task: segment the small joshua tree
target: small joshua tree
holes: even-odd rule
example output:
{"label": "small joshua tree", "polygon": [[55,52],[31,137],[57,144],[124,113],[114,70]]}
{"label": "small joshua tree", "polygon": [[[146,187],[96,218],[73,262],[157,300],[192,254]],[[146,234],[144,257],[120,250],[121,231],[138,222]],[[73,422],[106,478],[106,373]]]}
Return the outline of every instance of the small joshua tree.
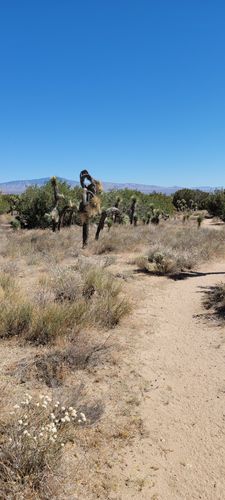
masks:
{"label": "small joshua tree", "polygon": [[153,213],[153,215],[151,219],[151,223],[157,225],[159,224],[160,216],[160,210],[156,209],[155,209]]}
{"label": "small joshua tree", "polygon": [[131,204],[129,213],[130,219],[130,223],[132,226],[133,222],[135,226],[136,225],[135,222],[135,212],[137,201],[136,197],[134,196],[132,196],[131,200]]}
{"label": "small joshua tree", "polygon": [[197,218],[197,227],[200,228],[203,221],[203,218],[205,218],[201,215],[200,214]]}
{"label": "small joshua tree", "polygon": [[104,229],[104,225],[107,218],[109,218],[113,219],[113,217],[118,216],[118,218],[121,214],[119,209],[115,207],[111,207],[107,209],[102,211],[101,215],[97,229],[96,233],[95,238],[97,241],[99,238],[100,232]]}
{"label": "small joshua tree", "polygon": [[[121,223],[121,219],[120,214],[115,214],[113,218],[113,222],[116,223]],[[115,206],[115,208],[119,209],[119,206],[122,200],[121,199],[119,195],[116,199]]]}
{"label": "small joshua tree", "polygon": [[[64,217],[67,212],[69,213],[71,218],[70,220],[72,221],[72,216],[74,212],[77,212],[77,208],[75,204],[73,204],[70,200],[67,204],[63,194],[59,193],[58,185],[57,184],[57,180],[55,176],[54,175],[51,179],[51,183],[53,190],[54,202],[54,206],[50,214],[46,214],[46,219],[49,218],[52,224],[52,228],[53,232],[55,232],[57,228],[59,232],[60,231],[63,221]],[[63,200],[63,206],[60,207],[60,201]]]}

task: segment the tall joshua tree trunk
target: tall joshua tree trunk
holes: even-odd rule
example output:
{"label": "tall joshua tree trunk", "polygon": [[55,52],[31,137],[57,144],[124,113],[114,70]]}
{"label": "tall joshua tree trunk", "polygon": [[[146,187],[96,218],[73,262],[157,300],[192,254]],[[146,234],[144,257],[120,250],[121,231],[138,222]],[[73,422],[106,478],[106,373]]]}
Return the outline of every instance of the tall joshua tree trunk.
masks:
{"label": "tall joshua tree trunk", "polygon": [[85,223],[83,223],[82,231],[83,241],[83,248],[85,248],[86,247],[88,243],[89,231],[89,222]]}
{"label": "tall joshua tree trunk", "polygon": [[95,241],[99,239],[100,232],[104,229],[104,224],[107,217],[115,217],[115,216],[119,217],[120,215],[120,210],[116,207],[112,207],[108,209],[103,211],[101,215],[99,223],[97,229],[95,237]]}
{"label": "tall joshua tree trunk", "polygon": [[132,224],[136,221],[134,220],[135,218],[135,210],[137,201],[136,197],[132,197],[131,202],[129,218],[130,218],[130,224]]}

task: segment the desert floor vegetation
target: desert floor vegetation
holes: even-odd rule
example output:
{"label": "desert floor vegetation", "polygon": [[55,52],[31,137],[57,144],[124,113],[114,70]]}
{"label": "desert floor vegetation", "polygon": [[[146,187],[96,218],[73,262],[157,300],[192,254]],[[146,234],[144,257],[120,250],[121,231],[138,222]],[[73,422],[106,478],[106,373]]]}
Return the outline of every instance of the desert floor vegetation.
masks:
{"label": "desert floor vegetation", "polygon": [[204,290],[204,298],[203,300],[205,308],[211,313],[211,318],[214,317],[214,318],[223,322],[225,318],[225,283],[221,282]]}
{"label": "desert floor vegetation", "polygon": [[[225,248],[225,232],[222,226],[217,232],[203,224],[199,229],[195,220],[182,221],[181,216],[156,225],[122,226],[114,225],[103,233],[97,242],[90,238],[90,246],[81,250],[81,227],[63,228],[59,234],[48,230],[2,231],[0,246],[0,298],[1,412],[0,497],[4,499],[51,499],[84,498],[91,499],[118,499],[120,494],[134,494],[134,498],[152,498],[146,493],[150,481],[136,473],[124,479],[126,453],[147,437],[141,409],[142,399],[157,386],[157,375],[150,381],[139,373],[138,348],[146,333],[149,340],[154,332],[146,312],[154,318],[156,303],[154,298],[155,290],[160,294],[168,281],[162,276],[188,271],[198,271],[199,266],[213,259],[223,259]],[[219,285],[220,293],[210,299],[223,306],[225,288]]]}
{"label": "desert floor vegetation", "polygon": [[[109,375],[115,376],[122,348],[110,339],[118,336],[117,327],[127,316],[131,309],[131,301],[126,292],[122,281],[114,276],[109,268],[116,260],[105,254],[103,258],[80,251],[80,230],[65,230],[57,237],[49,231],[3,232],[0,251],[0,327],[1,347],[4,359],[1,392],[1,444],[0,467],[1,471],[0,498],[56,498],[67,497],[69,488],[84,495],[96,488],[96,497],[106,491],[105,480],[101,479],[94,488],[85,470],[97,470],[100,462],[98,450],[102,448],[104,457],[111,456],[106,449],[106,442],[111,439],[122,445],[133,437],[140,424],[137,416],[123,415],[123,398],[115,412],[116,418],[110,415],[111,409],[107,407],[107,400],[118,399],[118,388],[112,390],[109,396],[106,382]],[[73,477],[68,479],[68,471],[64,462],[72,463]],[[117,356],[112,354],[117,348]]]}
{"label": "desert floor vegetation", "polygon": [[154,236],[149,243],[148,253],[144,255],[139,256],[136,260],[139,269],[149,272],[170,275],[175,275],[183,272],[195,270],[200,265],[215,257],[220,259],[224,254],[224,242],[225,234],[224,230],[215,232],[207,228],[202,228],[196,225],[194,221],[191,221],[186,225],[181,226],[180,221],[174,224],[170,223],[155,229]]}

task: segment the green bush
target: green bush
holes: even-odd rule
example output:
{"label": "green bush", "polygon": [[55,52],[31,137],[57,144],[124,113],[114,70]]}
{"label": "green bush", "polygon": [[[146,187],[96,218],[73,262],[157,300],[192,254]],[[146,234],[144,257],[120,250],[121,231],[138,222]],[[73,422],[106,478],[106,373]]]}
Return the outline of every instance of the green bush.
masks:
{"label": "green bush", "polygon": [[185,206],[186,204],[186,208],[194,210],[197,209],[201,210],[206,209],[207,209],[207,205],[209,196],[210,196],[208,192],[203,191],[196,189],[197,190],[185,188],[175,192],[173,196],[173,205],[174,205],[176,209],[181,210],[181,206]]}
{"label": "green bush", "polygon": [[21,228],[21,225],[19,220],[15,219],[11,221],[11,227],[15,230],[17,230]]}
{"label": "green bush", "polygon": [[[24,193],[20,197],[19,203],[17,208],[21,225],[22,227],[26,227],[30,229],[35,228],[44,228],[49,226],[51,221],[52,220],[45,215],[50,213],[54,206],[54,200],[51,182],[49,182],[42,187],[34,186],[28,187]],[[59,192],[64,195],[65,199],[60,200],[59,208],[61,208],[71,200],[73,202],[77,202],[79,198],[79,189],[75,188],[73,189],[65,182],[58,181]]]}
{"label": "green bush", "polygon": [[109,192],[102,194],[102,206],[108,208],[115,205],[116,201],[119,196],[120,202],[119,207],[124,215],[129,215],[129,211],[132,197],[134,197],[137,199],[137,203],[135,211],[137,214],[138,220],[148,219],[148,214],[153,211],[153,209],[159,210],[161,214],[162,213],[173,214],[174,208],[172,202],[172,197],[165,195],[161,193],[157,193],[145,194],[138,191],[127,189],[121,190],[113,190]]}
{"label": "green bush", "polygon": [[207,207],[209,214],[213,216],[223,218],[221,219],[225,220],[225,190],[217,190],[217,191],[209,196]]}

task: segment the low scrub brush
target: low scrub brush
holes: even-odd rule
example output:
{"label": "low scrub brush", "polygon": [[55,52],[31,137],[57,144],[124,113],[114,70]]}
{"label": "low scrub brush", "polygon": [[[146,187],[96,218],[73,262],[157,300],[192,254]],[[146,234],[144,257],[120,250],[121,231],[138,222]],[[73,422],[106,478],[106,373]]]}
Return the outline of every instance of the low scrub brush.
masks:
{"label": "low scrub brush", "polygon": [[1,498],[40,498],[36,495],[42,492],[41,498],[51,498],[53,492],[49,491],[45,479],[56,471],[59,464],[64,446],[70,441],[74,441],[78,427],[86,424],[86,417],[84,413],[77,411],[73,406],[67,407],[63,406],[59,401],[54,401],[47,395],[40,395],[37,399],[33,399],[31,395],[26,394],[23,401],[14,406],[8,417],[6,422],[2,422],[1,427],[2,442],[0,464],[0,486]]}

